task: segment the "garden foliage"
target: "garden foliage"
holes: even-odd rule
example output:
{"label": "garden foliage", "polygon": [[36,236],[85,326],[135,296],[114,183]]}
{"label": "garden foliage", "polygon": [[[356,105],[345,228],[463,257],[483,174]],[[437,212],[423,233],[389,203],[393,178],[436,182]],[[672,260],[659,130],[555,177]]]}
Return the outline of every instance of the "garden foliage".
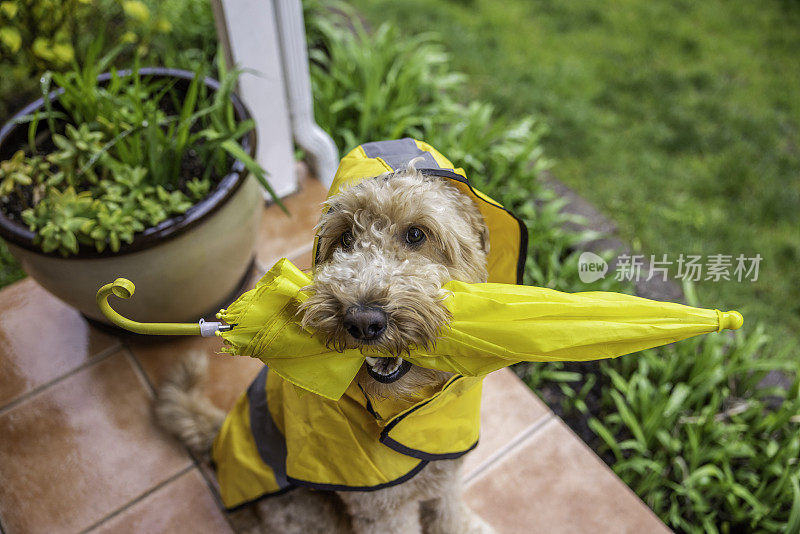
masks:
{"label": "garden foliage", "polygon": [[128,62],[138,56],[146,66],[167,66],[192,70],[202,68],[208,74],[214,74],[213,60],[217,45],[210,2],[206,0],[0,0],[0,120],[36,96],[39,77],[46,71],[61,72],[73,68],[75,60],[84,61],[86,51],[94,40],[101,38],[112,47],[119,44],[130,45],[119,59]]}
{"label": "garden foliage", "polygon": [[19,76],[48,69],[68,66],[75,56],[73,41],[78,16],[84,13],[90,0],[55,0],[13,1],[5,0],[0,3],[0,50],[3,63],[13,63]]}

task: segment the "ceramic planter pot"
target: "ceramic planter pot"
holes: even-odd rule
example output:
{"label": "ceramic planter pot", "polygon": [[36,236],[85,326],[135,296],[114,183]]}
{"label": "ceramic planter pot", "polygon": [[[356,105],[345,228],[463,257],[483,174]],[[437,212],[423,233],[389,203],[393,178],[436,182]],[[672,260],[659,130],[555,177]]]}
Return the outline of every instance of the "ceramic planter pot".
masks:
{"label": "ceramic planter pot", "polygon": [[[192,321],[211,314],[227,303],[248,276],[254,253],[255,241],[262,213],[262,196],[257,181],[249,175],[241,162],[235,162],[230,171],[207,197],[190,208],[186,213],[169,219],[136,235],[132,243],[122,245],[118,252],[85,250],[66,258],[57,253],[44,253],[33,241],[35,234],[0,211],[0,235],[26,272],[51,293],[92,319],[106,322],[96,305],[95,294],[99,287],[119,277],[130,278],[136,285],[136,294],[131,300],[115,302],[115,306],[125,317],[144,322]],[[27,137],[27,124],[13,125],[13,119],[0,132],[0,161],[8,159]],[[141,69],[140,73],[147,76],[177,78],[176,86],[187,85],[194,76],[192,72],[169,69]],[[241,121],[249,119],[250,115],[241,101],[233,94],[232,100],[237,118]],[[256,134],[252,130],[240,143],[252,157],[256,148]],[[20,111],[16,116],[31,114],[45,105],[41,98]],[[215,80],[207,79],[203,82],[214,91],[220,86]],[[49,96],[55,101],[60,93],[56,92]]]}

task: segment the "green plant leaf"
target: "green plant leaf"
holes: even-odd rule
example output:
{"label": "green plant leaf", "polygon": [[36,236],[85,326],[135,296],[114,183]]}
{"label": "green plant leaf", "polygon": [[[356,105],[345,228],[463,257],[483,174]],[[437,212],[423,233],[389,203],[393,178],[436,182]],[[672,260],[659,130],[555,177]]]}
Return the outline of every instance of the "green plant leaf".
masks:
{"label": "green plant leaf", "polygon": [[13,54],[19,51],[22,44],[22,38],[18,30],[13,27],[0,27],[0,42]]}
{"label": "green plant leaf", "polygon": [[287,209],[280,199],[276,194],[266,178],[266,171],[242,149],[240,145],[231,139],[221,142],[220,146],[234,158],[242,162],[247,170],[254,175],[254,176],[270,195],[275,203],[288,215],[290,214]]}
{"label": "green plant leaf", "polygon": [[800,534],[800,484],[798,484],[798,477],[796,476],[790,479],[792,490],[792,503],[788,523],[787,521],[785,532],[788,534]]}

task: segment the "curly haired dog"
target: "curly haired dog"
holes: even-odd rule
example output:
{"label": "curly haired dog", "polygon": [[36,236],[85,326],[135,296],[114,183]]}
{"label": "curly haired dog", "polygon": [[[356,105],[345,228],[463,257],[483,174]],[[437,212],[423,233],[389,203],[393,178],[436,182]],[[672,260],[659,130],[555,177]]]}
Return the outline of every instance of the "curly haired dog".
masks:
{"label": "curly haired dog", "polygon": [[[472,201],[444,178],[422,174],[412,166],[363,181],[329,198],[318,228],[319,242],[311,296],[302,306],[304,325],[315,329],[333,348],[376,350],[393,357],[369,357],[355,379],[368,398],[406,399],[410,403],[451,379],[449,373],[412,366],[402,356],[410,347],[431,345],[449,318],[442,287],[447,281],[486,282],[489,238],[482,215]],[[492,529],[468,509],[461,498],[459,470],[462,458],[430,461],[416,475],[399,484],[372,491],[322,491],[303,488],[256,502],[233,515],[233,522],[239,530],[251,532],[462,533],[490,533]],[[191,356],[174,370],[159,390],[156,411],[160,424],[196,454],[205,458],[225,416],[199,395],[197,386],[205,373],[205,360]]]}

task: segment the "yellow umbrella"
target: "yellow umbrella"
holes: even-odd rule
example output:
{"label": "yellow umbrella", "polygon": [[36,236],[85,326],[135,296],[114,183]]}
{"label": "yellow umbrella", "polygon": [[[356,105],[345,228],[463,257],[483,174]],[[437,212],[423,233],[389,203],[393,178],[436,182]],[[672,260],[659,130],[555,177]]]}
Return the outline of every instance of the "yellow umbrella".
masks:
{"label": "yellow umbrella", "polygon": [[[581,361],[611,358],[707,333],[739,328],[744,320],[738,312],[721,312],[609,292],[566,293],[544,288],[494,283],[470,284],[452,280],[444,286],[450,295],[444,301],[453,318],[431,350],[413,349],[404,358],[415,365],[471,376],[482,376],[500,368],[522,361]],[[309,296],[301,289],[311,284],[311,277],[283,258],[257,284],[217,316],[227,323],[206,323],[202,325],[148,325],[123,319],[111,309],[106,300],[110,292],[127,299],[132,293],[132,284],[123,279],[103,287],[98,293],[98,302],[108,318],[120,326],[141,333],[176,334],[216,334],[225,340],[224,352],[259,358],[280,376],[300,387],[334,400],[341,398],[367,356],[382,356],[374,352],[351,349],[338,352],[328,348],[314,333],[301,328],[297,305]]]}

